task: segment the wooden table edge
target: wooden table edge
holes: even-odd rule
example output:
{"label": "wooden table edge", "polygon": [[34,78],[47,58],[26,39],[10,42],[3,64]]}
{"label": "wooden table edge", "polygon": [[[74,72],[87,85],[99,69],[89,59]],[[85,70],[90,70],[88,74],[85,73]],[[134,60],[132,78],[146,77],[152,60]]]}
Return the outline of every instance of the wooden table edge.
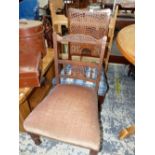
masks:
{"label": "wooden table edge", "polygon": [[119,33],[118,34],[116,38],[116,43],[119,50],[124,57],[131,63],[135,65],[135,57],[133,57],[127,54],[127,53],[121,46],[118,41]]}

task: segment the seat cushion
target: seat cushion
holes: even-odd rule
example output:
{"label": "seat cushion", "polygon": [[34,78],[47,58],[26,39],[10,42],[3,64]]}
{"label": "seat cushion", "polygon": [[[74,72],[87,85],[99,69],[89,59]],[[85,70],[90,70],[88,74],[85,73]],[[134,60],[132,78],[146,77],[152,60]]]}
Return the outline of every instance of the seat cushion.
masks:
{"label": "seat cushion", "polygon": [[73,144],[96,150],[99,150],[100,142],[100,130],[98,116],[98,110],[97,97],[96,93],[94,89],[80,86],[76,85],[66,85],[61,84],[56,86],[48,95],[29,115],[24,122],[24,127],[26,131],[40,135],[55,139]]}

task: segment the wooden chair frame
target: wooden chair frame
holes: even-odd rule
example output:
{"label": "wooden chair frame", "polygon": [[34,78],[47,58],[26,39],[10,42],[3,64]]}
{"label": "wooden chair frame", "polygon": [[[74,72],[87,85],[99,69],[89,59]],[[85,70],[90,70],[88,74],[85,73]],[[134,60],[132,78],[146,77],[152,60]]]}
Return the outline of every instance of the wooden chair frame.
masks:
{"label": "wooden chair frame", "polygon": [[68,27],[68,20],[66,16],[64,15],[62,15],[56,14],[56,10],[55,6],[52,2],[52,1],[49,2],[49,6],[51,13],[51,18],[52,22],[53,30],[54,31],[58,33],[62,34],[61,26],[64,25],[67,27]]}
{"label": "wooden chair frame", "polygon": [[[93,82],[96,84],[96,91],[98,91],[99,83],[101,75],[102,66],[103,58],[104,58],[106,41],[107,37],[102,38],[102,40],[98,40],[90,36],[86,35],[82,35],[78,34],[68,35],[64,37],[62,37],[58,36],[54,31],[53,36],[54,41],[55,57],[55,71],[57,84],[61,83],[60,82],[60,76],[61,78],[60,69],[59,71],[60,66],[58,65],[65,65],[69,64],[76,67],[78,66],[81,68],[89,67],[92,68],[97,68],[98,72],[97,77],[94,81],[94,79],[87,79],[85,75],[81,75],[81,73],[77,72],[78,73],[74,76],[75,75],[63,75],[64,78],[74,78],[76,75],[78,79],[79,79],[88,81]],[[99,55],[98,54],[99,62],[99,63],[88,62],[78,61],[74,61],[74,60],[69,58],[68,60],[60,59],[59,56],[61,48],[59,48],[58,43],[64,44],[69,43],[77,43],[80,47],[81,48],[85,48],[85,45],[89,46],[91,51],[91,45],[96,46],[100,46],[100,51],[101,51]],[[82,53],[79,52],[78,54],[82,57],[83,56]],[[84,74],[83,72],[82,74]],[[70,56],[70,53],[69,54]]]}
{"label": "wooden chair frame", "polygon": [[114,39],[114,35],[116,23],[118,13],[119,7],[120,6],[116,5],[113,15],[114,16],[111,16],[110,24],[109,24],[108,39],[106,53],[104,60],[105,69],[106,73],[108,69],[109,58],[111,54],[113,39]]}

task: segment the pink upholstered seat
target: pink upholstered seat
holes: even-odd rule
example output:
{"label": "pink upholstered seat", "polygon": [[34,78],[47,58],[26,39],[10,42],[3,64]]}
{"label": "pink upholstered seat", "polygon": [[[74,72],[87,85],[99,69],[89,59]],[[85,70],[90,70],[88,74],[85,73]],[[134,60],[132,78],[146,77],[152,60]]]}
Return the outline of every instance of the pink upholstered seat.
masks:
{"label": "pink upholstered seat", "polygon": [[76,85],[61,85],[56,86],[49,94],[32,112],[27,118],[24,123],[24,128],[29,132],[44,136],[73,144],[96,150],[99,150],[100,142],[100,129],[98,119],[98,111],[97,94],[94,89],[80,86]]}

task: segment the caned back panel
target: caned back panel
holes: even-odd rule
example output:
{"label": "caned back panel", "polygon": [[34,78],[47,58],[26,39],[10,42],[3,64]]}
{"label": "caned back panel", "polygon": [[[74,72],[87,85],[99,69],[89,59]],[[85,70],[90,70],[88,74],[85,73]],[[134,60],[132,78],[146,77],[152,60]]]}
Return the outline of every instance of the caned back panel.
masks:
{"label": "caned back panel", "polygon": [[[89,35],[97,39],[101,39],[103,36],[107,36],[108,34],[108,30],[111,14],[111,13],[110,9],[105,9],[100,11],[96,11],[90,12],[89,10],[85,10],[77,9],[70,8],[68,17],[69,19],[69,33],[72,34],[80,34]],[[73,43],[70,43],[69,45],[70,55],[77,55],[77,51],[81,50],[80,49],[80,47]],[[98,54],[100,50],[98,47],[94,47],[92,48],[93,54],[92,52],[93,56],[98,56]]]}
{"label": "caned back panel", "polygon": [[108,32],[108,28],[110,20],[111,13],[110,9],[106,9],[99,11],[94,11],[92,12],[88,10],[83,10],[70,8],[69,11],[69,16],[68,14],[69,22],[69,33],[72,34],[82,34],[89,35],[97,39],[101,39],[105,34],[107,37]]}

